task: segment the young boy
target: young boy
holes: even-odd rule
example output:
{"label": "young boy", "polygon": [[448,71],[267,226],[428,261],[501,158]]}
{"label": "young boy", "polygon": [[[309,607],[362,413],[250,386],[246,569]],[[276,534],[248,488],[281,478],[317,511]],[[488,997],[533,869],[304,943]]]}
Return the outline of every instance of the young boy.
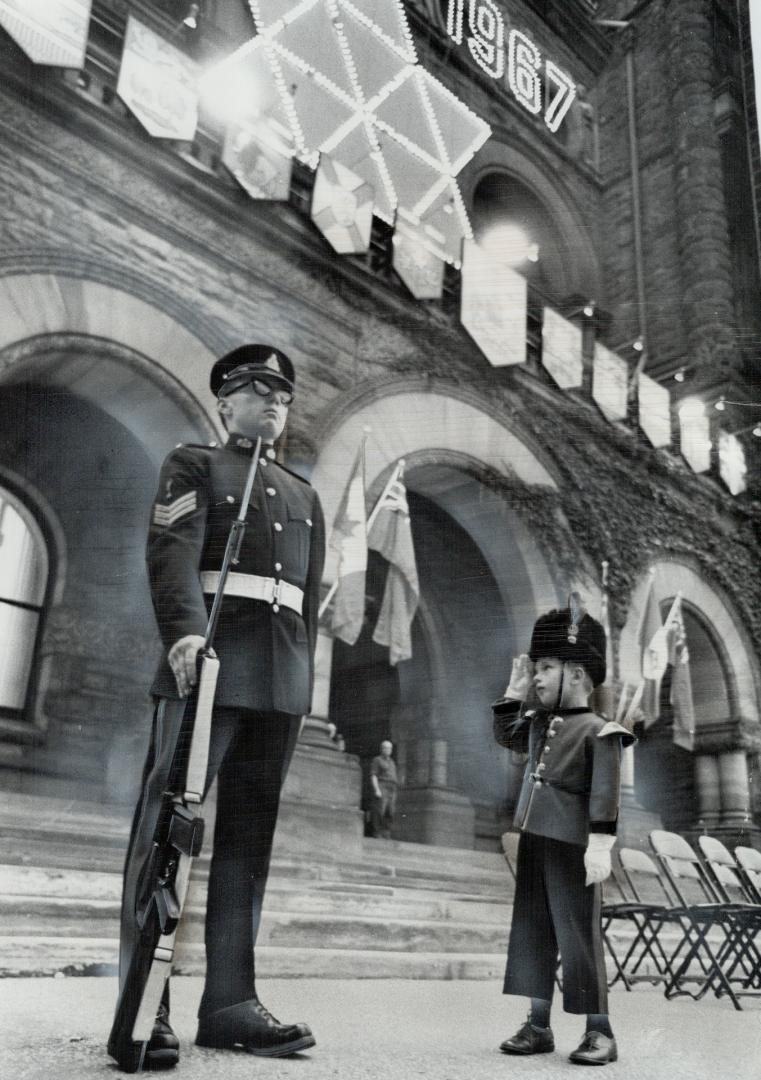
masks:
{"label": "young boy", "polygon": [[[499,1048],[510,1055],[553,1052],[554,1040],[549,1024],[558,952],[561,958],[564,1010],[588,1016],[585,1035],[570,1059],[572,1063],[602,1065],[617,1060],[617,1049],[607,1012],[607,987],[601,928],[601,884],[609,875],[618,814],[621,746],[633,741],[626,729],[591,712],[587,701],[593,689],[604,681],[606,673],[606,638],[602,626],[583,611],[575,593],[568,609],[552,611],[536,620],[529,652],[513,660],[511,679],[503,698],[493,704],[494,730],[498,744],[529,755],[513,824],[522,830],[518,848],[516,891],[503,993],[531,998],[528,1021]],[[540,707],[526,710],[523,704],[532,685]]]}

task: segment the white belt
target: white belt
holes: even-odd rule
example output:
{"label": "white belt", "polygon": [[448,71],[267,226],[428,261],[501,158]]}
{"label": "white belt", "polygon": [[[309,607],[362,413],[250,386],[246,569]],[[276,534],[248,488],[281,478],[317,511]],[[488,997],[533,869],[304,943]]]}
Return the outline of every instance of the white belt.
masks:
{"label": "white belt", "polygon": [[[302,615],[304,591],[296,586],[282,580],[277,581],[273,578],[235,572],[228,573],[225,588],[225,595],[245,597],[249,599],[260,600],[272,604],[283,605]],[[204,593],[215,593],[219,584],[220,571],[201,571],[201,582]]]}

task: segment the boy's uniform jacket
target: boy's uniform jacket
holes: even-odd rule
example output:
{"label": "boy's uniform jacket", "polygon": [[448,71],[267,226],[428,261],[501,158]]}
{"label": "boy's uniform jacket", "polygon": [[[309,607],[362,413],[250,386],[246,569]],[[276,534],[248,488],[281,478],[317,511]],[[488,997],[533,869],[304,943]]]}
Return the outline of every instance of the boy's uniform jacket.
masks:
{"label": "boy's uniform jacket", "polygon": [[524,711],[520,700],[501,699],[493,704],[495,740],[502,746],[521,753],[528,753],[528,761],[514,818],[514,825],[523,831],[586,847],[589,832],[615,833],[619,804],[621,747],[634,741],[630,733],[618,723],[606,720],[586,708],[566,709],[551,713],[541,709]]}

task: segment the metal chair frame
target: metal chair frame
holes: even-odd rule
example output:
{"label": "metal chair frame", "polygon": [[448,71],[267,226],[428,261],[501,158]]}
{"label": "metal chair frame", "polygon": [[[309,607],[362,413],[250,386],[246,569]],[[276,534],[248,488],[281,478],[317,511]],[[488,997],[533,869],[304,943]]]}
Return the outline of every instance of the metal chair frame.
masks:
{"label": "metal chair frame", "polygon": [[[653,830],[650,834],[650,841],[656,856],[679,906],[671,910],[681,918],[682,937],[670,958],[670,976],[664,991],[666,998],[686,994],[696,1000],[700,999],[711,989],[718,996],[726,992],[737,1011],[742,1009],[738,995],[723,966],[728,956],[738,957],[739,944],[737,915],[731,911],[732,907],[718,897],[698,855],[682,836],[662,830]],[[698,991],[693,992],[683,987],[692,961],[697,961],[705,976]],[[717,951],[709,940],[709,933],[715,929],[723,933],[723,940]],[[688,883],[697,888],[700,898],[698,902],[692,902],[687,895]]]}

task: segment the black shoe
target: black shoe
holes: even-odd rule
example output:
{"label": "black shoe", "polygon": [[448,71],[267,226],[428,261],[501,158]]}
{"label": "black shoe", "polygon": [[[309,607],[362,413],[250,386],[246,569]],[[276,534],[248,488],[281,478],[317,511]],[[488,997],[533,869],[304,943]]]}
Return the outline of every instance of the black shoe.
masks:
{"label": "black shoe", "polygon": [[150,1039],[146,1048],[144,1068],[153,1070],[166,1069],[176,1066],[179,1060],[179,1042],[169,1022],[169,1012],[165,1005],[161,1003]]}
{"label": "black shoe", "polygon": [[569,1059],[572,1063],[587,1065],[604,1065],[616,1061],[618,1057],[615,1039],[596,1031],[589,1031],[585,1034],[579,1047],[570,1055]]}
{"label": "black shoe", "polygon": [[314,1046],[316,1040],[307,1024],[282,1024],[255,998],[200,1017],[196,1045],[220,1048],[236,1048],[255,1055],[277,1057],[290,1055]]}
{"label": "black shoe", "polygon": [[528,1055],[532,1054],[553,1052],[555,1048],[553,1034],[550,1028],[542,1028],[536,1027],[527,1021],[514,1036],[504,1041],[500,1046],[501,1052],[508,1054]]}

